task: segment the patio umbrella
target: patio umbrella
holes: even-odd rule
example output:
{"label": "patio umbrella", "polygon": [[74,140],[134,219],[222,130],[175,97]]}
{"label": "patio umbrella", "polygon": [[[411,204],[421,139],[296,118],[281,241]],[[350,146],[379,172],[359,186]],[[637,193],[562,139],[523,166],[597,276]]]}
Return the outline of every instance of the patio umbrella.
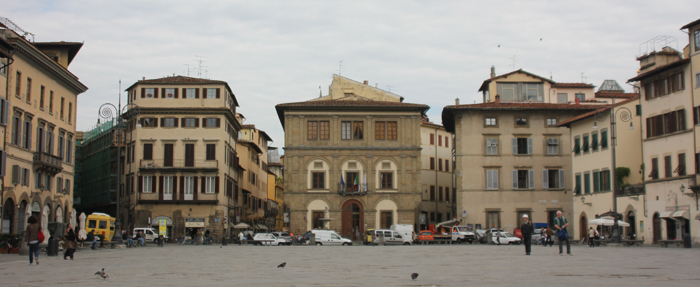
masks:
{"label": "patio umbrella", "polygon": [[251,226],[245,223],[241,223],[234,225],[233,228],[236,229],[250,229],[251,227]]}
{"label": "patio umbrella", "polygon": [[24,225],[22,225],[26,228],[27,225],[28,227],[28,218],[32,216],[32,212],[30,204],[25,206],[25,211],[26,215],[24,221]]}
{"label": "patio umbrella", "polygon": [[76,216],[76,212],[74,208],[71,212],[71,213],[70,221],[71,227],[75,229],[77,227]]}
{"label": "patio umbrella", "polygon": [[49,218],[50,211],[48,206],[44,206],[42,218],[42,231],[44,234],[45,238],[43,243],[48,243],[48,240],[50,236],[50,231],[49,233],[48,226]]}
{"label": "patio umbrella", "polygon": [[79,217],[80,221],[80,228],[79,232],[78,237],[80,240],[84,240],[87,238],[86,233],[85,226],[86,216],[84,212],[83,211]]}
{"label": "patio umbrella", "polygon": [[[614,219],[602,218],[596,218],[598,219],[593,219],[588,221],[589,224],[599,225],[608,226],[614,226]],[[622,221],[618,220],[618,225],[622,227],[630,227],[629,223]]]}

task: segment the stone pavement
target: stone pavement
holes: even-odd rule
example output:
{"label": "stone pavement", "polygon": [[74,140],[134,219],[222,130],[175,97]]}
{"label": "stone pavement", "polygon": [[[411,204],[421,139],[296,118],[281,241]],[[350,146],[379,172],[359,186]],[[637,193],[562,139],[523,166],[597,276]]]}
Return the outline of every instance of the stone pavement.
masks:
{"label": "stone pavement", "polygon": [[[60,257],[40,256],[41,264],[29,266],[26,256],[0,254],[0,286],[48,286],[68,284],[74,286],[322,286],[514,286],[661,286],[700,286],[700,248],[689,249],[650,247],[598,247],[572,246],[573,256],[559,256],[557,246],[551,247],[533,246],[533,256],[524,256],[524,246],[462,245],[409,246],[237,246],[188,246],[169,244],[162,248],[154,246],[134,249],[103,249],[95,251],[87,249],[76,252],[74,261],[65,261]],[[103,280],[92,274],[104,267],[110,278]],[[410,279],[411,272],[417,272],[421,275],[415,282]],[[281,262],[287,262],[286,269],[275,268]]]}

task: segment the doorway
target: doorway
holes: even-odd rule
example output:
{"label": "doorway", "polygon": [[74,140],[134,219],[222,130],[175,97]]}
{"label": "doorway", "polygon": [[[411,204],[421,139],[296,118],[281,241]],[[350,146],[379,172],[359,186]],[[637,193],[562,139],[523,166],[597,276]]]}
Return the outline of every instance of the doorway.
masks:
{"label": "doorway", "polygon": [[579,232],[580,238],[586,239],[587,242],[588,236],[588,229],[587,222],[588,222],[587,218],[585,214],[582,214],[580,218],[580,228]]}
{"label": "doorway", "polygon": [[487,228],[500,228],[500,212],[498,211],[491,211],[487,212],[487,220],[486,224]]}
{"label": "doorway", "polygon": [[347,200],[342,206],[342,218],[341,235],[348,238],[353,238],[357,241],[356,234],[363,234],[364,230],[363,210],[362,205],[359,201],[355,200]]}
{"label": "doorway", "polygon": [[661,220],[658,212],[653,215],[653,243],[658,243],[658,242],[661,238]]}
{"label": "doorway", "polygon": [[627,231],[627,235],[629,238],[636,239],[636,226],[635,221],[636,223],[635,216],[635,215],[633,211],[629,211],[627,215],[627,222],[630,226],[626,228],[628,232]]}
{"label": "doorway", "polygon": [[8,198],[5,202],[3,206],[2,225],[2,233],[12,233],[14,220],[15,208],[14,202],[12,198]]}

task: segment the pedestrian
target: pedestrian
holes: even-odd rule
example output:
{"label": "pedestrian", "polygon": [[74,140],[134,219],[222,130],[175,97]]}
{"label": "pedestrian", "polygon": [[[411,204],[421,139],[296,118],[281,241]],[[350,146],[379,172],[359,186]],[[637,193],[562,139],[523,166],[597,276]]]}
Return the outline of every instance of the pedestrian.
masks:
{"label": "pedestrian", "polygon": [[596,232],[595,231],[592,227],[589,227],[588,233],[589,247],[594,247],[594,241]]}
{"label": "pedestrian", "polygon": [[566,228],[569,224],[566,218],[562,216],[562,212],[557,210],[557,217],[555,217],[554,222],[555,228],[557,228],[557,233],[559,245],[559,254],[563,256],[563,249],[562,245],[565,240],[567,249],[567,255],[572,255],[570,245],[569,237]]}
{"label": "pedestrian", "polygon": [[145,239],[143,237],[142,231],[139,231],[136,238],[139,243],[140,246],[144,247],[146,246]]}
{"label": "pedestrian", "polygon": [[209,244],[210,242],[210,230],[208,229],[206,229],[205,234],[205,243],[203,244]]}
{"label": "pedestrian", "polygon": [[551,247],[552,247],[553,243],[552,233],[553,235],[552,229],[548,226],[547,225],[546,233],[547,235],[545,245],[545,247],[548,242],[550,246]]}
{"label": "pedestrian", "polygon": [[244,239],[244,236],[242,232],[239,232],[239,236],[238,234],[239,240],[239,246],[241,245]]}
{"label": "pedestrian", "polygon": [[67,260],[67,256],[68,258],[69,256],[72,261],[74,259],[74,255],[76,242],[76,236],[72,228],[71,227],[70,222],[67,229],[65,230],[63,235],[64,239],[64,246],[65,250],[64,255],[64,260]]}
{"label": "pedestrian", "polygon": [[534,232],[534,228],[532,224],[533,223],[529,221],[529,218],[527,214],[523,214],[523,222],[520,228],[521,228],[521,233],[522,233],[526,251],[526,255],[530,255],[531,251],[531,245],[532,233]]}
{"label": "pedestrian", "polygon": [[91,230],[87,235],[86,239],[92,243],[91,249],[94,250],[96,250],[98,246],[98,237],[94,235],[94,230]]}
{"label": "pedestrian", "polygon": [[29,248],[29,265],[33,265],[33,260],[36,259],[36,264],[39,265],[39,247],[38,232],[42,229],[39,225],[36,217],[32,215],[28,219],[28,226],[26,227],[25,238],[25,242]]}

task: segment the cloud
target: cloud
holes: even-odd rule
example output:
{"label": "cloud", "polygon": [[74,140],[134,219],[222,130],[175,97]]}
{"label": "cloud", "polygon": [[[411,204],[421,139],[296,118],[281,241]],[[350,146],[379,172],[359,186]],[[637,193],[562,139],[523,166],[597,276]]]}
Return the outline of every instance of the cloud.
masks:
{"label": "cloud", "polygon": [[404,96],[407,102],[429,104],[431,108],[428,115],[438,123],[443,106],[453,104],[456,97],[463,103],[480,102],[481,96],[477,90],[494,65],[499,75],[520,68],[562,82],[589,82],[599,86],[606,79],[614,79],[622,84],[636,74],[640,44],[659,35],[675,36],[680,50],[688,43],[687,35],[678,29],[697,18],[692,1],[591,1],[583,2],[557,1],[203,1],[86,1],[15,1],[3,5],[6,16],[24,29],[34,33],[38,41],[84,41],[85,45],[69,68],[91,89],[78,97],[78,130],[87,130],[96,124],[98,107],[105,102],[116,102],[121,78],[122,90],[142,77],[156,78],[174,74],[184,74],[197,75],[195,55],[202,56],[204,69],[201,76],[228,82],[240,103],[239,111],[247,117],[247,121],[266,131],[275,141],[274,146],[283,146],[284,135],[273,106],[278,103],[308,100],[318,96],[320,87],[325,95],[333,73],[338,73],[341,60],[343,75],[358,81],[368,80],[371,84]]}

